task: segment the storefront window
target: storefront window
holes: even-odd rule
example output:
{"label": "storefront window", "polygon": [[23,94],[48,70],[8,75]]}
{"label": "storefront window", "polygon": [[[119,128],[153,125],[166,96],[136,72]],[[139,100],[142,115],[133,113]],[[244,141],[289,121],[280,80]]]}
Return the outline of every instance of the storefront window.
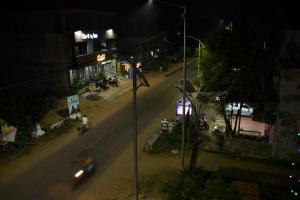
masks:
{"label": "storefront window", "polygon": [[85,78],[84,69],[79,69],[77,70],[71,70],[71,74],[70,72],[71,77],[69,78],[71,78],[71,82],[72,88],[75,92],[77,92],[81,89],[87,85],[87,81],[86,83]]}
{"label": "storefront window", "polygon": [[112,60],[111,60],[104,62],[103,66],[105,73],[105,75],[111,76],[115,76],[116,74],[116,60],[114,59]]}

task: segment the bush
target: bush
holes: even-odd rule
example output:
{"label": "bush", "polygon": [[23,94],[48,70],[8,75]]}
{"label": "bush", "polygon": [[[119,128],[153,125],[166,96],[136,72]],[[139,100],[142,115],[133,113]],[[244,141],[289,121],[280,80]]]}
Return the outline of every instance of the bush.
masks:
{"label": "bush", "polygon": [[148,152],[155,153],[160,153],[174,149],[180,150],[181,148],[181,123],[177,123],[171,132],[166,133],[162,133],[157,139],[155,143],[153,145],[151,150],[148,150]]}
{"label": "bush", "polygon": [[79,78],[81,77],[75,77],[73,80],[72,89],[74,93],[78,93],[79,90],[88,85],[87,84],[85,81],[84,81]]}
{"label": "bush", "polygon": [[168,199],[173,200],[188,200],[192,199],[196,196],[197,196],[198,191],[201,191],[205,182],[206,176],[207,178],[207,173],[199,169],[195,169],[195,170],[188,172],[186,172],[176,177],[176,178],[164,183],[162,186],[162,191],[168,194]]}
{"label": "bush", "polygon": [[162,188],[162,192],[168,193],[168,199],[173,200],[192,200],[190,199],[199,200],[213,200],[211,199],[220,200],[237,200],[242,199],[237,189],[231,186],[230,183],[226,182],[221,179],[211,178],[211,173],[204,171],[200,169],[196,169],[189,172],[186,172],[176,177],[176,178],[163,183]]}
{"label": "bush", "polygon": [[103,80],[105,77],[106,76],[102,73],[97,73],[93,74],[90,78],[90,81],[94,81]]}
{"label": "bush", "polygon": [[236,200],[241,199],[241,194],[240,196],[239,191],[228,183],[220,179],[208,179],[205,184],[204,188],[201,192],[198,197],[200,197],[197,199],[206,200],[213,200],[211,199],[220,200]]}

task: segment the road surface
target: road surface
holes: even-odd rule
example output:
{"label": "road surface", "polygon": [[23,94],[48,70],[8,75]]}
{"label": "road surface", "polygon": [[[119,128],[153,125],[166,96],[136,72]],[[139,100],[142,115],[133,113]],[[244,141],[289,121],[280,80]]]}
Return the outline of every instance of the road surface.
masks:
{"label": "road surface", "polygon": [[[132,123],[131,118],[132,114],[131,110],[132,106],[130,102],[121,109],[104,120],[99,124],[95,126],[85,135],[77,138],[71,141],[58,151],[44,158],[39,162],[13,179],[1,186],[0,191],[0,198],[4,200],[15,200],[19,199],[26,200],[41,200],[76,199],[80,193],[87,189],[97,178],[101,176],[110,165],[128,146],[132,139]],[[179,92],[174,86],[175,81],[181,78],[181,70],[171,76],[165,77],[159,84],[146,89],[142,88],[143,92],[138,91],[138,130],[139,134],[147,125],[154,118],[167,106],[172,102],[176,101]],[[88,150],[93,155],[97,162],[97,171],[94,177],[90,178],[87,183],[83,184],[76,190],[72,190],[71,186],[73,173],[79,165],[78,162],[78,156],[82,150]],[[10,173],[8,168],[7,173]]]}

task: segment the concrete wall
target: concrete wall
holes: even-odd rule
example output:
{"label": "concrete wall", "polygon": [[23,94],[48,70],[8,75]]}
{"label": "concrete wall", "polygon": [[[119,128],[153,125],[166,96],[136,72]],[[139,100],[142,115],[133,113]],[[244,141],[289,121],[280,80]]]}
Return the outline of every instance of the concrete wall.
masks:
{"label": "concrete wall", "polygon": [[300,148],[300,144],[299,139],[297,136],[296,124],[300,119],[300,31],[286,31],[284,39],[282,45],[280,58],[282,63],[280,76],[279,95],[279,106],[278,110],[277,121],[275,125],[275,133],[274,142],[273,155],[280,159],[294,160],[300,158],[300,152],[297,152],[297,148]]}
{"label": "concrete wall", "polygon": [[220,141],[219,139],[215,137],[211,137],[211,141],[206,145],[204,149],[207,151],[218,152],[239,156],[252,158],[267,159],[271,159],[272,157],[272,146],[266,142],[262,141],[249,140],[245,139],[229,138],[224,138],[223,149],[222,151],[220,148]]}
{"label": "concrete wall", "polygon": [[284,69],[281,71],[280,94],[280,99],[279,110],[275,126],[274,149],[274,155],[280,159],[294,159],[299,156],[300,152],[297,152],[297,150],[300,146],[299,142],[297,142],[297,133],[296,126],[297,120],[300,120],[300,68],[292,68],[290,69]]}

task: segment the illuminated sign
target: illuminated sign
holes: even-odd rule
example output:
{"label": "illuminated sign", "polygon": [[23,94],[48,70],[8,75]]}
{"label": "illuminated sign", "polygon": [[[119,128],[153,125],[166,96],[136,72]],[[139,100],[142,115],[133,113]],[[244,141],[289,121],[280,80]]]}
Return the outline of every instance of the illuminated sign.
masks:
{"label": "illuminated sign", "polygon": [[[177,101],[176,114],[178,116],[184,115],[183,114],[183,99],[181,98]],[[187,114],[192,115],[192,106],[190,101],[187,97],[185,103],[185,112],[186,116]]]}
{"label": "illuminated sign", "polygon": [[97,33],[88,33],[81,31],[76,31],[74,32],[75,42],[81,42],[87,40],[89,40],[98,39],[99,37]]}
{"label": "illuminated sign", "polygon": [[100,62],[104,61],[105,59],[105,54],[100,54],[98,55],[97,56],[97,61]]}
{"label": "illuminated sign", "polygon": [[98,38],[98,34],[94,33],[88,33],[86,34],[82,33],[81,36],[82,41],[83,40],[90,39],[94,39]]}

